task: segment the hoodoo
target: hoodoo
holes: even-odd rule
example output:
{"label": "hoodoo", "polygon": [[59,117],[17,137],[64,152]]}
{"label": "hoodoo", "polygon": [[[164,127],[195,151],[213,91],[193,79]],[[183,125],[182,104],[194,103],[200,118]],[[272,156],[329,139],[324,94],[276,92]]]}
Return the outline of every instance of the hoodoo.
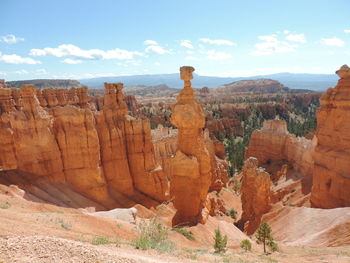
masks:
{"label": "hoodoo", "polygon": [[241,173],[242,181],[242,185],[241,189],[242,193],[242,205],[243,211],[241,219],[239,223],[247,234],[251,235],[258,227],[260,223],[262,215],[266,213],[270,210],[272,201],[271,202],[272,193],[271,189],[272,183],[270,176],[264,169],[258,166],[258,160],[253,157],[249,157],[245,162]]}
{"label": "hoodoo", "polygon": [[320,98],[321,106],[318,111],[317,116],[317,128],[316,135],[318,140],[314,155],[314,167],[313,186],[311,196],[311,202],[314,207],[327,208],[345,207],[350,205],[350,111],[350,69],[347,65],[343,65],[336,73],[340,78],[337,85],[333,88],[329,88],[325,94]]}
{"label": "hoodoo", "polygon": [[191,86],[192,73],[195,69],[192,67],[185,66],[180,68],[181,78],[184,82],[185,86],[181,91],[177,98],[177,102],[174,106],[170,122],[178,128],[178,143],[177,150],[171,164],[172,169],[171,174],[171,188],[170,186],[171,195],[174,199],[174,206],[178,210],[173,220],[173,225],[184,224],[190,225],[196,223],[200,220],[202,208],[203,208],[212,179],[210,160],[210,155],[205,143],[204,134],[205,118],[203,112],[202,107],[194,101],[195,95],[194,91]]}
{"label": "hoodoo", "polygon": [[127,116],[128,111],[124,96],[122,92],[123,83],[105,83],[105,93],[102,108],[99,112],[89,100],[87,87],[67,89],[37,89],[32,85],[24,85],[19,89],[9,87],[0,81],[0,183],[9,185],[16,184],[25,190],[29,192],[32,200],[41,200],[64,206],[77,207],[94,206],[98,209],[132,206],[135,202],[149,206],[168,199],[168,181],[161,167],[156,164],[150,126],[148,120],[133,120]]}

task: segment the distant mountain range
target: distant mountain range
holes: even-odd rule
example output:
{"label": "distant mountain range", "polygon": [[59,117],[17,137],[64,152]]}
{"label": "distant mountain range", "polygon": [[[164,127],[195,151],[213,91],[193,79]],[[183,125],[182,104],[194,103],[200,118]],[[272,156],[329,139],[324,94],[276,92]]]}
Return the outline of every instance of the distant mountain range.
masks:
{"label": "distant mountain range", "polygon": [[[193,88],[201,88],[205,86],[211,88],[213,88],[241,80],[246,80],[266,78],[276,80],[283,84],[286,87],[293,89],[305,89],[317,91],[323,91],[330,87],[332,87],[336,85],[338,78],[335,74],[305,74],[283,73],[278,73],[276,74],[265,75],[246,77],[225,77],[203,76],[195,74],[192,84]],[[125,86],[149,86],[166,85],[171,88],[179,89],[183,87],[183,81],[180,80],[178,72],[173,74],[138,75],[109,77],[104,77],[85,79],[81,79],[79,80],[81,84],[94,88],[102,88],[104,82],[123,82]]]}
{"label": "distant mountain range", "polygon": [[30,84],[34,85],[38,88],[72,88],[72,87],[76,88],[81,86],[81,84],[76,80],[56,79],[32,79],[34,80],[30,80],[10,81],[6,82],[13,87],[19,87],[22,85],[26,84]]}

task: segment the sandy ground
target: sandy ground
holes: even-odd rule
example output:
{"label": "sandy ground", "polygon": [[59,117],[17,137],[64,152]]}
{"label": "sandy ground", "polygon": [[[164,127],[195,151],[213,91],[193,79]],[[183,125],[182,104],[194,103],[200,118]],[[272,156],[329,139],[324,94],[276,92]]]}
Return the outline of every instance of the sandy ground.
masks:
{"label": "sandy ground", "polygon": [[[142,251],[135,248],[132,244],[137,235],[137,225],[115,219],[103,218],[85,214],[82,210],[60,207],[53,205],[28,201],[18,196],[0,193],[0,263],[10,263],[15,262],[26,263],[33,262],[38,263],[55,262],[59,263],[74,262],[98,263],[109,262],[175,262],[221,262],[225,263],[232,262],[248,263],[271,262],[299,263],[307,262],[314,263],[323,262],[350,263],[350,246],[345,247],[313,248],[309,246],[286,246],[280,243],[280,251],[269,255],[262,255],[262,246],[256,244],[253,239],[253,252],[244,252],[239,246],[240,241],[248,237],[233,225],[233,220],[227,217],[211,217],[205,225],[200,224],[189,229],[194,233],[195,240],[191,241],[171,230],[169,239],[175,244],[175,248],[162,253],[155,250]],[[218,227],[228,236],[228,251],[222,255],[215,254],[212,246],[214,230]],[[156,214],[161,222],[169,222],[173,214],[171,207],[167,207]],[[239,203],[237,197],[228,196],[227,191],[225,199],[234,207],[238,208]],[[95,241],[99,238],[109,239],[107,244],[99,245]],[[139,216],[153,216],[155,212],[144,210]],[[143,219],[137,218],[137,224]],[[337,216],[342,215],[338,209]],[[307,215],[309,210],[304,210]],[[308,222],[312,222],[311,218]]]}
{"label": "sandy ground", "polygon": [[296,262],[305,263],[350,263],[350,249],[345,247],[337,248],[316,249],[299,247],[282,247],[281,251],[268,255],[263,255],[260,248],[255,248],[253,252],[244,252],[238,249],[230,249],[225,253],[221,255],[216,254],[210,249],[177,249],[171,252],[163,253],[153,250],[142,251],[136,249],[129,245],[120,244],[94,245],[85,242],[77,241],[54,237],[42,236],[33,236],[19,237],[0,238],[0,262],[5,263],[15,262],[56,263],[81,263],[85,262],[102,263],[131,263],[138,262],[142,263],[179,262],[197,262],[250,263],[271,262],[292,263]]}

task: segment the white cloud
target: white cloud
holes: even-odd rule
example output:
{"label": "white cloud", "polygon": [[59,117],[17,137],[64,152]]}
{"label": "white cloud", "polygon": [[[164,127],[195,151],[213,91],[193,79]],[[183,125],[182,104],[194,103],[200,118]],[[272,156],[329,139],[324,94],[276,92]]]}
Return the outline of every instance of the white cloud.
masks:
{"label": "white cloud", "polygon": [[0,72],[0,75],[5,76],[8,74],[5,72]]}
{"label": "white cloud", "polygon": [[1,54],[1,51],[0,53],[0,62],[3,62],[9,64],[41,64],[41,62],[37,60],[35,60],[31,58],[26,57],[22,57],[18,55],[14,54],[9,55]]}
{"label": "white cloud", "polygon": [[135,55],[142,56],[144,55],[140,52],[136,51],[129,51],[117,48],[116,49],[108,50],[93,49],[85,50],[71,44],[63,44],[55,48],[31,49],[29,54],[32,56],[42,56],[65,57],[70,57],[89,60],[109,60],[114,59],[119,60],[132,59]]}
{"label": "white cloud", "polygon": [[14,72],[19,75],[29,74],[30,73],[26,70],[19,70]]}
{"label": "white cloud", "polygon": [[15,35],[11,34],[4,36],[0,36],[0,42],[4,42],[8,44],[12,44],[22,41],[24,41],[24,38],[16,37]]}
{"label": "white cloud", "polygon": [[293,42],[306,43],[306,40],[304,34],[290,34],[286,36],[286,39]]}
{"label": "white cloud", "polygon": [[332,37],[334,38],[323,38],[322,37],[321,42],[324,44],[328,46],[334,46],[341,47],[345,45],[344,41],[336,37]]}
{"label": "white cloud", "polygon": [[236,43],[228,40],[217,39],[215,40],[206,38],[202,38],[198,40],[202,41],[201,42],[209,44],[220,45],[225,45],[232,46],[236,45]]}
{"label": "white cloud", "polygon": [[162,65],[158,62],[155,62],[154,64],[155,66],[159,66]]}
{"label": "white cloud", "polygon": [[224,60],[229,59],[233,56],[231,54],[223,52],[221,52],[213,50],[210,50],[206,52],[207,56],[207,59],[214,60]]}
{"label": "white cloud", "polygon": [[143,44],[148,46],[145,48],[145,52],[148,53],[154,53],[162,55],[167,53],[170,54],[171,52],[160,46],[156,41],[152,40],[145,40]]}
{"label": "white cloud", "polygon": [[158,45],[158,43],[156,41],[152,40],[145,40],[144,43],[144,45]]}
{"label": "white cloud", "polygon": [[47,71],[44,69],[38,69],[34,72],[37,74],[47,74]]}
{"label": "white cloud", "polygon": [[345,29],[344,32],[346,33],[350,33],[350,29]]}
{"label": "white cloud", "polygon": [[194,53],[192,50],[187,50],[186,53],[190,55]]}
{"label": "white cloud", "polygon": [[63,63],[72,64],[80,64],[83,62],[81,60],[75,59],[65,58],[67,59],[65,59],[62,61]]}
{"label": "white cloud", "polygon": [[145,52],[150,53],[154,53],[162,55],[167,53],[170,54],[170,51],[165,49],[162,47],[158,45],[150,45],[146,47]]}
{"label": "white cloud", "polygon": [[285,34],[289,34],[290,31],[288,30],[283,30],[284,35]]}
{"label": "white cloud", "polygon": [[192,49],[193,47],[193,45],[192,45],[190,40],[184,40],[180,43],[180,47],[181,46]]}
{"label": "white cloud", "polygon": [[278,40],[276,33],[271,35],[259,36],[258,38],[263,41],[259,43],[255,44],[255,50],[253,50],[250,54],[254,56],[267,55],[273,54],[274,53],[278,53],[291,52],[295,51],[298,46],[294,44],[292,44],[286,41],[282,41]]}

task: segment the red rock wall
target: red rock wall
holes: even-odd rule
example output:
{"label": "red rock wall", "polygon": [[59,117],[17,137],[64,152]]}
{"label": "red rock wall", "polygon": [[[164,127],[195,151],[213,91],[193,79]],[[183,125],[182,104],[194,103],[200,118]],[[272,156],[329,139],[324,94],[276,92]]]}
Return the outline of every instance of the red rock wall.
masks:
{"label": "red rock wall", "polygon": [[261,130],[255,130],[252,134],[250,142],[245,154],[245,158],[256,157],[259,162],[259,166],[271,161],[283,161],[293,166],[293,168],[301,172],[303,175],[308,176],[313,174],[313,161],[312,156],[315,145],[315,140],[309,140],[302,137],[297,137],[294,135],[288,133],[287,129],[286,122],[282,120],[269,120],[264,122],[263,126]]}
{"label": "red rock wall", "polygon": [[94,106],[90,106],[86,88],[59,90],[50,89],[44,90],[36,90],[32,85],[23,86],[19,89],[0,88],[0,170],[17,170],[46,178],[47,180],[67,183],[77,192],[109,208],[118,206],[122,203],[116,197],[126,196],[130,199],[154,200],[163,201],[168,198],[168,181],[161,167],[157,167],[155,160],[148,121],[129,120],[127,116],[127,106],[124,100],[121,84],[106,84],[106,92],[102,111],[96,111]]}
{"label": "red rock wall", "polygon": [[210,134],[211,134],[224,137],[229,135],[242,136],[244,135],[244,130],[241,124],[240,120],[236,119],[223,118],[221,119],[217,119],[207,120],[206,124],[206,128],[209,130]]}
{"label": "red rock wall", "polygon": [[317,128],[316,132],[317,140],[317,144],[314,155],[314,169],[313,186],[311,194],[311,202],[314,207],[327,208],[332,208],[350,206],[350,69],[345,65],[336,73],[341,77],[335,88],[330,88],[321,98],[321,106],[317,113]]}

